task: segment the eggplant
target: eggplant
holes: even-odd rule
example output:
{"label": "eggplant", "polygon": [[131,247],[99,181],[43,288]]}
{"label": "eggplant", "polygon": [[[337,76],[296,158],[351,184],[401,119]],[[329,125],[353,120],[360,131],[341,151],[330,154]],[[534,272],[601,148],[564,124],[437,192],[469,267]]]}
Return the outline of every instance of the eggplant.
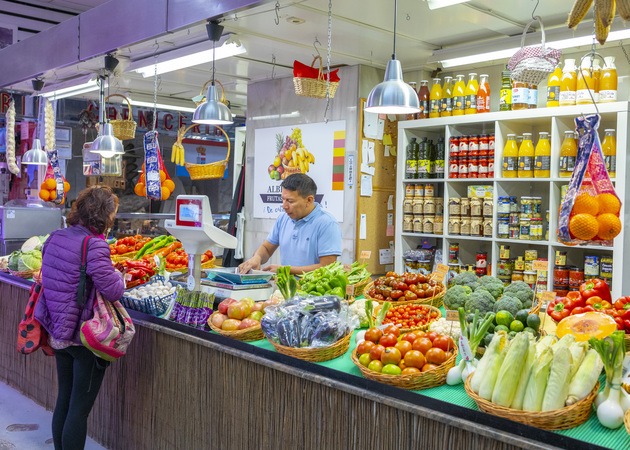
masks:
{"label": "eggplant", "polygon": [[276,319],[272,318],[268,315],[264,315],[261,319],[261,328],[264,334],[270,339],[278,343],[278,338],[277,323]]}
{"label": "eggplant", "polygon": [[335,337],[338,333],[339,329],[339,324],[337,320],[331,319],[329,318],[321,322],[311,337],[309,344],[311,346],[316,342],[320,342],[326,345],[331,344],[335,342]]}
{"label": "eggplant", "polygon": [[286,346],[296,348],[300,348],[300,333],[299,320],[295,317],[288,317],[279,320],[277,324],[277,331],[280,344]]}
{"label": "eggplant", "polygon": [[297,303],[292,302],[288,302],[283,305],[283,308],[288,311],[299,309],[314,315],[320,312],[326,312],[330,311],[339,312],[341,308],[341,300],[338,296],[332,295],[325,295],[327,296],[313,297],[304,299]]}
{"label": "eggplant", "polygon": [[325,313],[318,313],[313,316],[305,316],[305,318],[302,322],[301,339],[301,345],[304,347],[309,347],[312,342],[312,338],[318,328],[322,323],[326,321]]}

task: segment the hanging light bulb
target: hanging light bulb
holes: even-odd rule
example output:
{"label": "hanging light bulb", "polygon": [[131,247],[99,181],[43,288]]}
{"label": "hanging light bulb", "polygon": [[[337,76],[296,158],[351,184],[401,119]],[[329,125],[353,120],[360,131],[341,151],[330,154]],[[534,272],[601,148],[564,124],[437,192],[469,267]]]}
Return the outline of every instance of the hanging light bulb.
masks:
{"label": "hanging light bulb", "polygon": [[223,28],[216,22],[212,21],[207,24],[207,29],[209,37],[213,42],[212,75],[212,81],[207,91],[206,101],[197,107],[192,118],[193,123],[216,125],[233,124],[233,117],[228,107],[224,104],[220,102],[215,85],[215,47],[216,41],[220,38]]}
{"label": "hanging light bulb", "polygon": [[384,81],[373,88],[368,97],[364,111],[382,114],[412,114],[420,111],[419,99],[414,89],[403,80],[402,69],[400,61],[396,60],[396,30],[397,0],[395,0],[394,27],[394,35],[392,60],[387,63],[385,74]]}
{"label": "hanging light bulb", "polygon": [[103,82],[103,78],[100,78],[99,107],[99,135],[92,143],[90,151],[93,153],[97,153],[106,159],[116,155],[124,154],[124,148],[122,142],[113,135],[113,127],[111,123],[105,121],[104,89]]}
{"label": "hanging light bulb", "polygon": [[39,139],[34,139],[32,148],[25,153],[22,157],[21,163],[29,165],[48,165],[48,159],[46,153],[42,149],[41,143]]}

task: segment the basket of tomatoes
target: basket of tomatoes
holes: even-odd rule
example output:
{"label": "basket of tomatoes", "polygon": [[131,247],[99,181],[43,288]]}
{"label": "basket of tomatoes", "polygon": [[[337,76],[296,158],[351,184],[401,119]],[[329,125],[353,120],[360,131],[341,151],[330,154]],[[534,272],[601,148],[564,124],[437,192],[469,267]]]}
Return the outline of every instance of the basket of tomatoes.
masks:
{"label": "basket of tomatoes", "polygon": [[442,305],[442,300],[446,290],[444,284],[422,274],[408,273],[398,274],[394,272],[389,272],[384,276],[380,277],[367,285],[364,291],[364,297],[380,303],[387,301],[397,304],[410,304],[417,303],[429,305],[438,308]]}
{"label": "basket of tomatoes", "polygon": [[[429,305],[419,304],[417,303],[413,304],[392,305],[385,315],[383,324],[393,324],[400,328],[402,333],[413,331],[424,331],[428,330],[431,323],[442,317],[442,314],[439,309]],[[374,309],[377,313],[378,307]]]}
{"label": "basket of tomatoes", "polygon": [[119,239],[110,245],[110,253],[112,262],[117,263],[128,259],[132,259],[136,254],[145,244],[152,239],[149,237],[144,237],[140,235],[136,235],[134,236],[127,236]]}
{"label": "basket of tomatoes", "polygon": [[[179,248],[165,256],[166,259],[165,268],[168,272],[179,272],[187,270],[188,266],[188,255],[183,248]],[[201,268],[206,269],[213,268],[215,259],[212,252],[209,250],[201,255]]]}
{"label": "basket of tomatoes", "polygon": [[378,328],[371,328],[365,332],[365,340],[361,341],[353,351],[351,357],[353,362],[366,378],[404,389],[419,390],[442,385],[446,382],[446,374],[454,365],[459,350],[450,336],[444,336],[434,332],[426,333],[422,331],[406,333],[401,333],[400,328],[390,324],[383,332]]}

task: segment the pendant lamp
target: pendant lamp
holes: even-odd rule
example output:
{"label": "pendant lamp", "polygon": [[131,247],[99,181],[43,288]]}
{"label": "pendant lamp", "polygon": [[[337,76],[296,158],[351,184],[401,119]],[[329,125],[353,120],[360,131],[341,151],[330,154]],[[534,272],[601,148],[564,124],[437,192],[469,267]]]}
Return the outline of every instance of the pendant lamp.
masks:
{"label": "pendant lamp", "polygon": [[93,153],[97,153],[106,158],[111,158],[112,156],[124,154],[124,148],[122,142],[114,136],[112,124],[108,122],[105,122],[105,110],[103,78],[100,78],[99,107],[99,135],[93,142],[90,151]]}
{"label": "pendant lamp", "polygon": [[22,157],[21,163],[29,165],[48,165],[48,159],[46,153],[42,149],[41,143],[39,139],[34,139],[32,148],[25,153]]}
{"label": "pendant lamp", "polygon": [[396,30],[397,0],[395,0],[394,21],[394,32],[392,60],[387,63],[385,74],[384,81],[373,88],[368,97],[364,111],[381,114],[412,114],[420,111],[420,106],[419,99],[415,90],[403,81],[402,69],[400,61],[396,60]]}
{"label": "pendant lamp", "polygon": [[218,22],[212,21],[206,25],[209,38],[213,41],[212,76],[212,80],[210,85],[207,90],[206,101],[197,107],[192,118],[193,123],[216,125],[232,124],[234,120],[229,108],[224,104],[220,102],[215,85],[215,44],[220,38],[224,27],[220,26]]}

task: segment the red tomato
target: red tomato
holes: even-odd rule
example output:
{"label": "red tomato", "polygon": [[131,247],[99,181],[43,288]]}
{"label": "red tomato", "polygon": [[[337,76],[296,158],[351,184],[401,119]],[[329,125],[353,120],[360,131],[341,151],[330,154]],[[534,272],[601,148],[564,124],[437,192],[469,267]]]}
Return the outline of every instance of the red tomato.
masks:
{"label": "red tomato", "polygon": [[424,365],[421,370],[423,372],[431,371],[437,369],[438,366],[437,366],[433,364],[428,363]]}
{"label": "red tomato", "polygon": [[400,369],[404,371],[407,367],[404,361],[404,359],[402,360],[398,363],[398,365],[400,368]]}
{"label": "red tomato", "polygon": [[383,336],[383,332],[378,328],[371,328],[366,331],[365,336],[364,335],[365,340],[371,341],[375,344],[379,342],[380,338]]}
{"label": "red tomato", "polygon": [[437,336],[433,341],[433,346],[437,348],[439,348],[446,352],[454,349],[454,343],[451,337],[449,336]]}
{"label": "red tomato", "polygon": [[410,350],[412,350],[412,343],[408,341],[404,340],[400,340],[395,346],[400,352],[403,358],[404,358],[405,354]]}
{"label": "red tomato", "polygon": [[396,300],[402,297],[403,295],[403,291],[396,289],[397,290],[393,290],[390,295],[392,299]]}
{"label": "red tomato", "polygon": [[415,367],[407,367],[403,369],[402,374],[403,375],[412,375],[417,374],[422,372],[417,368]]}
{"label": "red tomato", "polygon": [[445,351],[446,358],[447,360],[451,358],[453,356],[453,352],[449,351],[447,351],[446,353]]}
{"label": "red tomato", "polygon": [[394,347],[398,341],[396,336],[393,334],[384,334],[379,340],[379,345],[381,345],[385,347]]}
{"label": "red tomato", "polygon": [[434,364],[439,365],[446,361],[446,355],[443,350],[439,348],[433,347],[428,350],[425,355],[427,362]]}
{"label": "red tomato", "polygon": [[409,301],[416,300],[418,297],[418,295],[412,291],[410,290],[406,290],[404,294],[405,300]]}
{"label": "red tomato", "polygon": [[369,353],[372,348],[376,345],[374,342],[368,340],[364,340],[358,345],[357,350],[357,354],[360,355],[367,353]]}
{"label": "red tomato", "polygon": [[378,360],[380,361],[382,353],[383,353],[385,349],[386,348],[381,345],[375,345],[370,351],[369,353],[372,360]]}
{"label": "red tomato", "polygon": [[414,367],[420,369],[426,364],[426,360],[424,356],[420,351],[416,350],[409,350],[405,355],[404,362],[407,367]]}
{"label": "red tomato", "polygon": [[402,360],[401,352],[397,348],[393,347],[387,347],[384,351],[381,356],[381,360],[383,364],[397,364]]}
{"label": "red tomato", "polygon": [[438,335],[438,333],[434,331],[432,331],[428,333],[427,332],[426,336],[429,340],[430,339],[432,343],[434,340]]}
{"label": "red tomato", "polygon": [[419,338],[421,339],[416,339],[412,345],[413,350],[417,350],[423,353],[424,354],[426,354],[428,350],[432,348],[432,343],[429,339],[425,338]]}
{"label": "red tomato", "polygon": [[400,328],[393,325],[391,325],[384,329],[384,334],[393,334],[398,338],[400,335]]}

